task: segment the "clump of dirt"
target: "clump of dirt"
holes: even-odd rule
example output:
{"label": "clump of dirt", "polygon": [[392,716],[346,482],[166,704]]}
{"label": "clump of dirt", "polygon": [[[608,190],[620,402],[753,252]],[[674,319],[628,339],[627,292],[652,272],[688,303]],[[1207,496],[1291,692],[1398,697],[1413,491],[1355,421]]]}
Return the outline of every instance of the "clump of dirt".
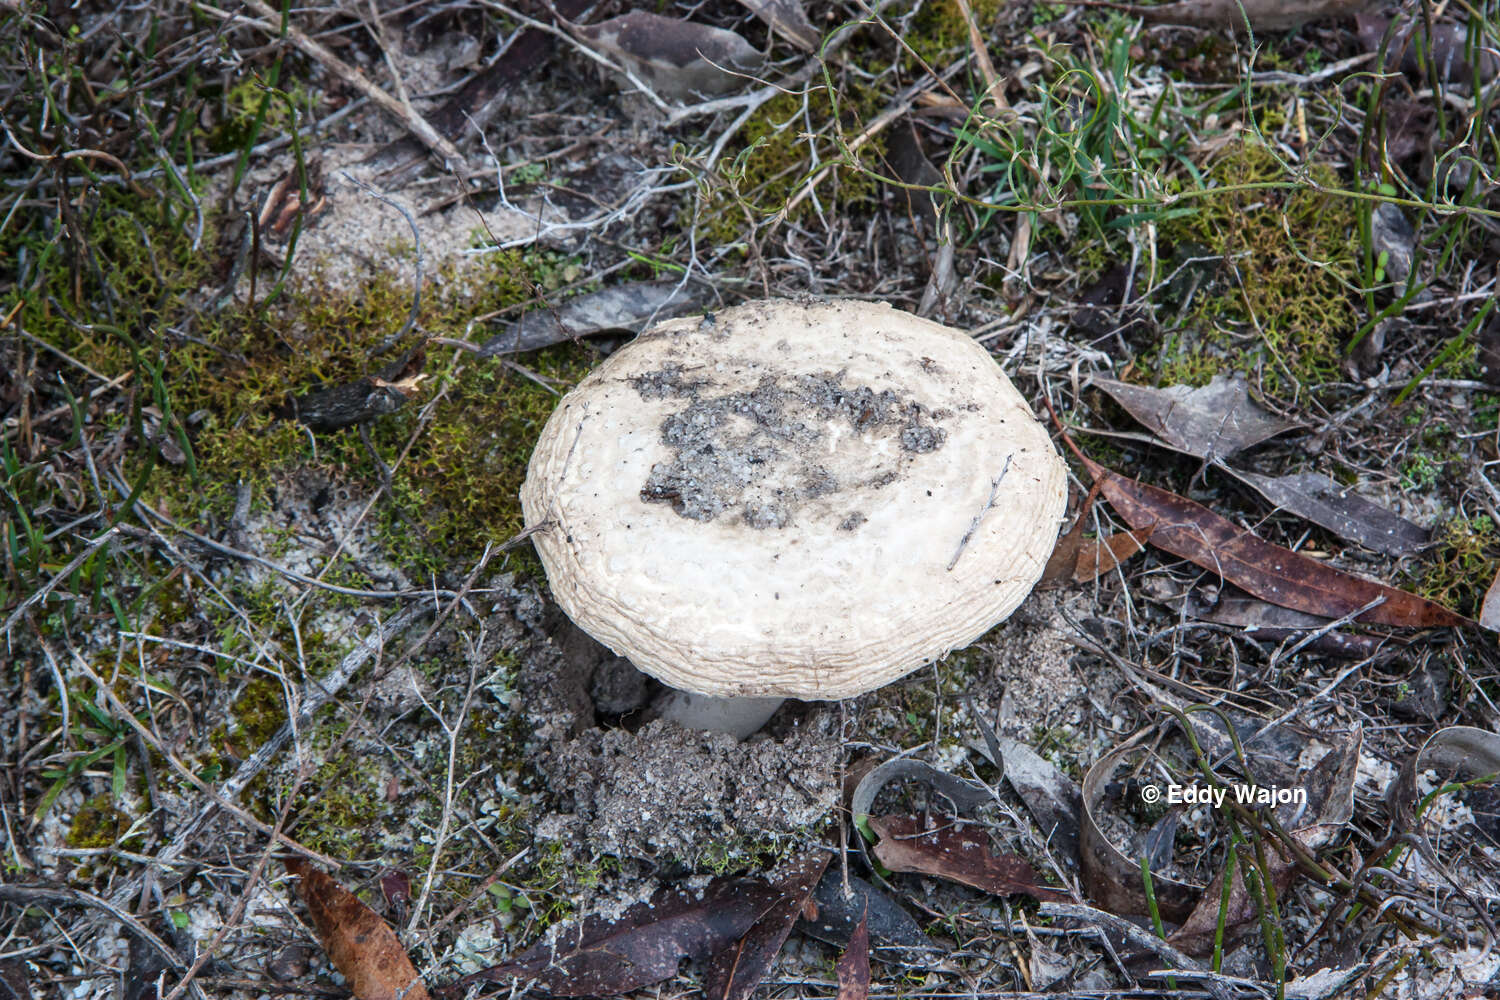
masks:
{"label": "clump of dirt", "polygon": [[535,761],[565,812],[550,816],[538,832],[543,837],[574,844],[592,853],[630,857],[700,859],[710,855],[725,859],[758,842],[778,841],[822,822],[835,811],[838,744],[824,714],[786,738],[741,743],[726,735],[692,732],[658,719],[638,731],[590,729]]}
{"label": "clump of dirt", "polygon": [[729,862],[817,825],[836,812],[839,743],[833,713],[814,712],[796,725],[781,727],[776,737],[740,742],[725,734],[690,731],[659,719],[635,731],[596,727],[594,693],[601,677],[618,659],[566,622],[536,622],[536,627],[550,626],[551,636],[538,636],[523,661],[517,687],[530,737],[524,752],[547,788],[547,813],[537,817],[537,837],[560,850],[562,862],[590,866],[601,856],[678,861],[694,866]]}
{"label": "clump of dirt", "polygon": [[[752,390],[709,395],[707,379],[688,378],[677,365],[631,379],[642,399],[681,398],[687,406],[663,420],[660,437],[674,457],[655,466],[639,494],[645,502],[668,503],[682,517],[705,522],[737,509],[746,524],[759,529],[789,526],[802,500],[827,496],[851,484],[819,461],[806,456],[830,454],[834,446],[862,449],[867,455],[854,463],[861,485],[883,486],[896,480],[898,471],[876,439],[892,437],[899,452],[918,454],[939,450],[948,432],[935,423],[945,416],[887,389],[879,392],[865,385],[847,385],[845,372],[826,372],[779,379],[768,375]],[[860,523],[854,515],[842,523],[851,531]]]}

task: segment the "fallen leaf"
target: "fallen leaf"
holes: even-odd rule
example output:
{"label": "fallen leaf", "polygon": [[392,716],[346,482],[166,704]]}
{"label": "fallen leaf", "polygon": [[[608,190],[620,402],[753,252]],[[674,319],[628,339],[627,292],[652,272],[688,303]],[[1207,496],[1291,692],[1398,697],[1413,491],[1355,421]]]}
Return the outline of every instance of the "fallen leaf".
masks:
{"label": "fallen leaf", "polygon": [[915,780],[925,784],[951,802],[954,808],[962,812],[994,800],[990,790],[980,783],[959,778],[924,762],[905,757],[899,757],[882,763],[869,770],[856,785],[850,801],[851,815],[857,820],[869,814],[874,801],[883,787],[893,781]]}
{"label": "fallen leaf", "polygon": [[1109,395],[1169,447],[1199,458],[1224,458],[1298,426],[1267,412],[1249,398],[1248,384],[1239,377],[1218,376],[1205,386],[1197,388],[1182,386],[1158,388],[1096,378],[1092,383]]}
{"label": "fallen leaf", "polygon": [[569,997],[599,997],[620,995],[673,977],[683,959],[706,960],[735,945],[784,895],[761,878],[720,878],[700,890],[663,889],[647,901],[630,906],[615,920],[592,916],[558,934],[554,942],[540,942],[506,962],[466,976],[447,991],[458,995],[475,982],[530,982],[549,995]]}
{"label": "fallen leaf", "polygon": [[[1079,786],[1055,765],[1038,754],[1028,744],[989,732],[986,745],[975,745],[975,749],[982,753],[1003,770],[1004,777],[1024,803],[1053,852],[1064,859],[1075,859],[1079,854],[1080,809],[1081,795]],[[993,750],[988,745],[989,737],[993,737]],[[1000,760],[993,759],[998,752]]]}
{"label": "fallen leaf", "polygon": [[855,875],[848,875],[849,894],[844,893],[844,873],[830,868],[815,888],[810,900],[817,910],[812,916],[804,915],[796,927],[803,934],[840,947],[847,947],[858,924],[864,922],[877,957],[883,949],[898,952],[895,961],[906,962],[912,952],[933,951],[935,947],[908,912],[878,888]]}
{"label": "fallen leaf", "polygon": [[871,981],[869,939],[866,922],[862,917],[844,953],[837,962],[836,971],[839,987],[836,1000],[867,1000]]}
{"label": "fallen leaf", "polygon": [[819,34],[809,20],[799,0],[740,0],[740,3],[769,25],[774,32],[805,51],[811,51],[816,48],[820,39]]}
{"label": "fallen leaf", "polygon": [[1430,544],[1430,531],[1383,507],[1361,497],[1321,473],[1307,472],[1278,477],[1270,477],[1230,468],[1230,473],[1255,489],[1276,506],[1324,528],[1344,539],[1381,553],[1398,556],[1413,554]]}
{"label": "fallen leaf", "polygon": [[811,851],[796,859],[782,871],[773,875],[773,886],[782,896],[735,944],[714,956],[705,972],[703,994],[712,1000],[747,1000],[765,977],[798,917],[828,866],[830,855],[827,851]]}
{"label": "fallen leaf", "polygon": [[638,333],[660,320],[680,315],[708,303],[711,291],[696,283],[672,281],[642,282],[616,286],[574,297],[555,307],[534,309],[510,325],[509,329],[485,342],[479,353],[484,357],[531,351],[601,332],[623,330]]}
{"label": "fallen leaf", "polygon": [[1129,6],[1122,9],[1151,23],[1180,25],[1204,28],[1223,28],[1235,31],[1243,30],[1247,21],[1254,31],[1289,31],[1311,21],[1344,17],[1369,7],[1374,0],[1179,0],[1175,2],[1156,6]]}
{"label": "fallen leaf", "polygon": [[921,188],[937,188],[943,184],[943,176],[926,152],[914,122],[908,119],[890,130],[885,156],[887,164],[894,178],[901,181],[903,185],[890,185],[895,197],[905,202],[905,211],[927,227],[935,226],[937,213],[932,194]]}
{"label": "fallen leaf", "polygon": [[[1277,808],[1278,819],[1296,842],[1310,853],[1327,844],[1352,819],[1354,785],[1362,742],[1362,730],[1356,727],[1352,735],[1340,741],[1340,745],[1328,751],[1300,780],[1307,799],[1305,806],[1290,804]],[[1182,925],[1167,938],[1170,943],[1188,953],[1202,955],[1212,950],[1222,909],[1226,935],[1243,930],[1258,922],[1259,912],[1254,895],[1244,880],[1245,865],[1236,863],[1227,907],[1223,904],[1224,870],[1210,883]],[[1288,846],[1269,840],[1265,854],[1267,870],[1259,871],[1283,894],[1291,885],[1299,870]]]}
{"label": "fallen leaf", "polygon": [[1348,573],[1264,540],[1198,504],[1174,493],[1124,477],[1075,452],[1119,515],[1134,528],[1149,529],[1148,543],[1216,574],[1253,595],[1274,604],[1330,618],[1343,618],[1380,599],[1381,603],[1358,616],[1357,621],[1404,627],[1464,626],[1476,623],[1442,606],[1409,593]]}
{"label": "fallen leaf", "polygon": [[1413,265],[1416,248],[1416,232],[1411,222],[1398,206],[1387,202],[1380,202],[1373,210],[1371,218],[1371,235],[1372,252],[1377,260],[1384,256],[1384,280],[1399,290],[1404,287]]}
{"label": "fallen leaf", "polygon": [[1115,570],[1127,559],[1141,551],[1150,532],[1141,528],[1130,531],[1113,533],[1109,535],[1087,540],[1075,557],[1072,579],[1075,583],[1088,582]]}
{"label": "fallen leaf", "polygon": [[323,947],[334,965],[344,977],[356,1000],[428,1000],[429,995],[393,928],[329,876],[298,858],[285,861],[287,871],[298,878],[297,890],[307,907]]}
{"label": "fallen leaf", "polygon": [[1479,615],[1479,623],[1490,630],[1500,631],[1500,573],[1488,588],[1482,603]]}
{"label": "fallen leaf", "polygon": [[[1267,642],[1300,641],[1310,633],[1324,628],[1331,620],[1267,603],[1226,585],[1210,598],[1202,588],[1195,588],[1176,599],[1163,598],[1164,602],[1182,608],[1190,616],[1208,622],[1242,628],[1249,637]],[[1369,635],[1333,630],[1320,636],[1304,647],[1312,652],[1348,658],[1361,659],[1375,656],[1383,646],[1400,646],[1401,641],[1391,636]]]}
{"label": "fallen leaf", "polygon": [[600,49],[620,60],[662,96],[677,99],[722,94],[745,83],[744,74],[753,72],[761,63],[760,53],[738,34],[727,30],[638,10],[594,24],[574,27],[578,33]]}
{"label": "fallen leaf", "polygon": [[[1106,796],[1115,785],[1115,776],[1140,749],[1135,743],[1127,743],[1109,752],[1089,768],[1082,781],[1080,828],[1080,864],[1085,892],[1105,910],[1118,915],[1136,915],[1149,913],[1138,858],[1127,857],[1106,834],[1100,821]],[[1186,918],[1205,889],[1203,885],[1175,879],[1158,870],[1152,873],[1153,889],[1158,909],[1163,918],[1176,922]]]}
{"label": "fallen leaf", "polygon": [[[503,52],[487,67],[482,69],[450,96],[438,110],[427,117],[431,125],[450,140],[461,140],[471,129],[482,130],[504,103],[507,85],[530,77],[541,69],[556,48],[556,36],[539,27],[524,27],[509,39]],[[590,0],[555,0],[550,6],[563,20],[582,15],[591,5]],[[384,147],[381,152],[386,153],[399,144],[411,145],[411,141],[403,139]]]}
{"label": "fallen leaf", "polygon": [[1079,559],[1083,554],[1087,540],[1084,535],[1085,519],[1081,511],[1067,532],[1060,537],[1049,558],[1038,583],[1038,587],[1053,588],[1072,582]]}
{"label": "fallen leaf", "polygon": [[1040,876],[1024,858],[1012,853],[994,853],[988,834],[979,826],[960,826],[958,821],[951,820],[927,830],[915,816],[871,816],[869,826],[881,838],[873,849],[877,859],[891,871],[930,875],[967,885],[996,895],[1025,894],[1040,900],[1067,901],[1070,897],[1059,889],[1045,885]]}

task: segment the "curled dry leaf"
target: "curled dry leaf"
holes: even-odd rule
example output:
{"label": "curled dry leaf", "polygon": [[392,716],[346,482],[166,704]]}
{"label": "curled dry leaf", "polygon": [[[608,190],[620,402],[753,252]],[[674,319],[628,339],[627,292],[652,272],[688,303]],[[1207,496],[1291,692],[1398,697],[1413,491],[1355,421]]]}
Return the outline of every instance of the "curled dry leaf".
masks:
{"label": "curled dry leaf", "polygon": [[1205,386],[1197,388],[1182,386],[1158,388],[1096,378],[1092,383],[1105,392],[1171,448],[1199,458],[1224,458],[1296,427],[1295,423],[1273,416],[1250,399],[1247,382],[1237,377],[1218,376]]}
{"label": "curled dry leaf", "polygon": [[1028,861],[1013,853],[994,853],[987,831],[977,825],[960,826],[957,821],[947,820],[929,829],[917,817],[903,816],[870,817],[869,827],[881,838],[873,850],[877,858],[890,871],[931,875],[970,886],[996,895],[1025,894],[1040,900],[1069,900],[1067,893],[1046,884]]}
{"label": "curled dry leaf", "polygon": [[872,804],[885,785],[893,781],[915,780],[927,785],[934,791],[944,796],[961,812],[992,801],[991,791],[980,783],[959,778],[924,762],[902,757],[884,762],[869,770],[856,785],[850,801],[851,814],[856,819],[869,815]]}
{"label": "curled dry leaf", "polygon": [[327,207],[322,161],[316,157],[306,161],[305,183],[307,198],[303,200],[304,177],[295,164],[288,168],[269,190],[257,216],[257,225],[261,233],[270,238],[283,240],[289,237],[294,224],[300,217],[305,224],[323,212]]}
{"label": "curled dry leaf", "polygon": [[1324,528],[1347,540],[1384,554],[1400,556],[1418,552],[1430,542],[1430,533],[1424,528],[1383,507],[1364,499],[1320,473],[1307,472],[1278,477],[1272,477],[1230,469],[1232,474],[1255,489],[1276,506]]}
{"label": "curled dry leaf", "polygon": [[1437,772],[1439,783],[1476,780],[1500,774],[1500,734],[1472,727],[1454,726],[1441,729],[1405,760],[1396,778],[1387,790],[1387,802],[1399,831],[1415,833],[1426,844],[1426,839],[1418,809],[1423,797],[1418,785],[1418,776],[1429,769]]}
{"label": "curled dry leaf", "polygon": [[[1139,750],[1135,743],[1127,743],[1110,752],[1089,768],[1083,780],[1080,837],[1080,858],[1084,888],[1088,895],[1111,913],[1135,915],[1149,913],[1138,859],[1127,857],[1107,836],[1100,822],[1106,794],[1116,775]],[[1156,871],[1151,878],[1159,911],[1164,918],[1175,922],[1185,919],[1204,890],[1204,885],[1178,880]]]}
{"label": "curled dry leaf", "polygon": [[287,871],[298,878],[298,892],[306,904],[321,942],[330,959],[346,980],[356,1000],[428,1000],[429,995],[393,929],[382,919],[329,876],[298,858],[285,861]]}
{"label": "curled dry leaf", "polygon": [[1500,574],[1498,574],[1487,590],[1481,606],[1479,621],[1481,625],[1493,631],[1500,631]]}
{"label": "curled dry leaf", "polygon": [[979,719],[986,740],[983,745],[971,744],[1004,771],[1004,776],[1027,807],[1051,850],[1065,860],[1077,859],[1079,851],[1080,810],[1081,795],[1079,786],[1055,765],[1038,754],[1028,745],[1012,738],[996,735]]}
{"label": "curled dry leaf", "polygon": [[785,896],[761,878],[716,879],[701,890],[663,890],[645,902],[634,904],[612,921],[594,915],[559,933],[553,942],[542,941],[509,960],[461,979],[446,991],[456,996],[476,982],[531,983],[550,995],[568,997],[606,997],[625,993],[674,977],[682,959],[706,960],[732,947]]}
{"label": "curled dry leaf", "polygon": [[730,91],[744,82],[742,74],[754,72],[761,63],[760,53],[735,32],[642,11],[636,11],[591,25],[578,26],[574,29],[594,46],[619,59],[659,94],[679,100],[701,95],[710,96]]}
{"label": "curled dry leaf", "polygon": [[1357,621],[1403,627],[1432,627],[1474,625],[1473,621],[1422,597],[1348,573],[1267,541],[1183,496],[1118,475],[1084,456],[1069,442],[1108,501],[1132,528],[1149,530],[1148,543],[1216,574],[1253,595],[1274,604],[1329,618],[1344,618],[1377,601],[1381,602],[1358,616]]}

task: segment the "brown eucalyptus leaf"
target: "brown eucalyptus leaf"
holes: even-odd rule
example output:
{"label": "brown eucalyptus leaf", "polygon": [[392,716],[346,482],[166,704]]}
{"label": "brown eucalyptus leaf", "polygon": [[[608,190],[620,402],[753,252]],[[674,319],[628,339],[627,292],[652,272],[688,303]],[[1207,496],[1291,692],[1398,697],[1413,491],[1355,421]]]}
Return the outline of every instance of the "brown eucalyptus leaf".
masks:
{"label": "brown eucalyptus leaf", "polygon": [[866,920],[862,917],[844,953],[837,962],[836,971],[839,987],[836,1000],[867,1000],[871,982],[869,939]]}
{"label": "brown eucalyptus leaf", "polygon": [[449,990],[459,995],[476,981],[529,983],[555,997],[600,997],[620,995],[673,977],[683,959],[706,960],[732,947],[785,896],[762,878],[720,878],[700,890],[664,889],[647,901],[630,906],[615,920],[592,916],[558,934],[554,942],[541,941],[508,961],[462,978]]}
{"label": "brown eucalyptus leaf", "polygon": [[380,917],[328,875],[297,857],[285,861],[287,871],[298,878],[297,890],[307,907],[321,942],[331,961],[345,978],[356,1000],[428,1000],[429,994],[393,929]]}
{"label": "brown eucalyptus leaf", "polygon": [[1142,528],[1129,531],[1114,533],[1086,541],[1075,557],[1072,579],[1074,583],[1085,583],[1115,570],[1128,559],[1141,551],[1150,532]]}
{"label": "brown eucalyptus leaf", "polygon": [[1171,448],[1199,458],[1224,458],[1298,426],[1268,413],[1250,399],[1247,382],[1237,377],[1219,376],[1203,387],[1176,386],[1165,388],[1148,387],[1104,379],[1094,379],[1093,384],[1108,394],[1135,418]]}
{"label": "brown eucalyptus leaf", "polygon": [[770,26],[773,32],[805,51],[813,51],[817,46],[821,36],[808,19],[800,0],[738,0],[742,4]]}
{"label": "brown eucalyptus leaf", "polygon": [[[1252,638],[1269,642],[1300,641],[1310,633],[1320,630],[1329,623],[1328,619],[1281,607],[1250,596],[1233,587],[1226,586],[1210,597],[1199,587],[1168,603],[1185,609],[1187,614],[1202,620],[1243,629]],[[1335,630],[1323,634],[1304,647],[1312,652],[1345,658],[1362,659],[1375,656],[1383,646],[1399,647],[1403,642],[1394,637]]]}
{"label": "brown eucalyptus leaf", "polygon": [[746,933],[739,941],[714,956],[705,973],[703,992],[707,1000],[748,1000],[764,978],[828,865],[831,855],[824,851],[811,851],[795,859],[782,870],[773,874],[773,886],[782,896]]}
{"label": "brown eucalyptus leaf", "polygon": [[1012,853],[994,853],[989,836],[981,826],[960,826],[957,820],[946,820],[943,825],[928,829],[915,816],[871,816],[868,825],[882,839],[873,847],[877,859],[891,871],[931,875],[970,886],[996,895],[1025,894],[1040,900],[1064,901],[1070,898],[1066,893],[1044,884],[1040,876],[1026,860]]}
{"label": "brown eucalyptus leaf", "polygon": [[1081,795],[1079,786],[1053,763],[1040,755],[1030,746],[1018,740],[993,733],[979,720],[986,739],[984,744],[975,743],[970,745],[1001,768],[1005,779],[1023,801],[1053,853],[1066,861],[1077,858],[1079,853],[1080,807]]}
{"label": "brown eucalyptus leaf", "polygon": [[1379,599],[1383,602],[1360,615],[1356,621],[1406,627],[1464,626],[1477,624],[1434,602],[1335,568],[1264,540],[1191,500],[1115,473],[1078,453],[1110,504],[1132,528],[1149,529],[1148,543],[1221,576],[1225,580],[1270,603],[1329,618],[1343,618]]}
{"label": "brown eucalyptus leaf", "polygon": [[1059,538],[1042,573],[1038,586],[1044,588],[1056,588],[1072,582],[1080,558],[1084,555],[1085,549],[1090,540],[1084,536],[1085,519],[1081,512],[1066,533]]}
{"label": "brown eucalyptus leaf", "polygon": [[738,74],[754,72],[761,64],[761,54],[738,34],[727,30],[638,10],[594,24],[574,28],[595,46],[622,61],[656,92],[668,98],[680,99],[721,94],[740,86],[746,81]]}
{"label": "brown eucalyptus leaf", "polygon": [[1374,551],[1396,556],[1413,554],[1430,543],[1430,531],[1387,509],[1361,497],[1321,473],[1307,472],[1277,477],[1230,469],[1232,474],[1255,489],[1276,506],[1328,530],[1348,541],[1355,542]]}

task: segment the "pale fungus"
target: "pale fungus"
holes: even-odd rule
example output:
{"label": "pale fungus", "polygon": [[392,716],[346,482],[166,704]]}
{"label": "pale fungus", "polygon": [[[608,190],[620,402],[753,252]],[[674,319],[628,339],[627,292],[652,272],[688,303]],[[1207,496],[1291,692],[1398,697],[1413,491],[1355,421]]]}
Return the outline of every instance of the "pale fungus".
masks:
{"label": "pale fungus", "polygon": [[761,726],[783,698],[842,699],[870,691],[978,638],[1014,611],[1036,583],[1054,546],[1065,500],[1065,467],[1040,423],[988,352],[965,333],[879,305],[855,301],[769,301],[741,305],[713,316],[663,322],[612,355],[562,400],[539,438],[520,499],[556,600],[578,626],[674,690],[660,710],[683,724],[747,735]]}

